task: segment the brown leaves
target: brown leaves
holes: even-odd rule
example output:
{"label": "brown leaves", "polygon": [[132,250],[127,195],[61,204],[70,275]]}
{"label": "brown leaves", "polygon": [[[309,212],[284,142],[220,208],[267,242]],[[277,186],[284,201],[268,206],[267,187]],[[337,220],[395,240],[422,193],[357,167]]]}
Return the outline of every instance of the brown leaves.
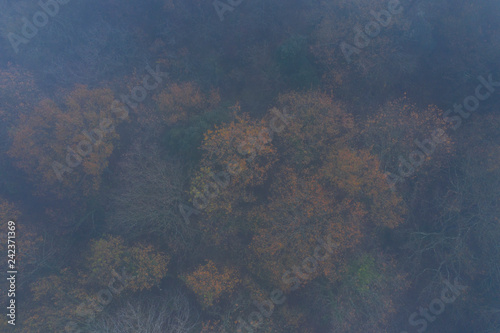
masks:
{"label": "brown leaves", "polygon": [[405,211],[400,197],[391,191],[381,170],[379,160],[367,150],[356,150],[351,144],[358,131],[351,116],[344,111],[342,106],[323,94],[312,92],[308,93],[292,93],[280,96],[278,103],[279,109],[286,109],[291,116],[282,132],[275,134],[272,144],[263,121],[251,120],[244,115],[236,117],[238,121],[206,133],[203,148],[205,153],[201,168],[192,181],[191,192],[193,196],[203,195],[202,187],[212,180],[209,175],[223,169],[224,165],[236,165],[238,170],[227,187],[211,198],[207,210],[209,214],[202,227],[219,243],[224,242],[235,248],[239,246],[232,241],[242,233],[250,234],[252,238],[248,248],[242,249],[247,255],[247,267],[260,277],[286,289],[282,277],[284,272],[314,253],[320,237],[329,237],[338,245],[333,251],[332,258],[303,280],[308,281],[322,274],[333,280],[339,277],[338,272],[345,263],[344,255],[360,244],[364,237],[369,237],[373,229],[367,226],[385,226],[393,228],[401,222]]}
{"label": "brown leaves", "polygon": [[348,200],[356,200],[367,214],[369,214],[371,220],[375,225],[393,228],[402,222],[402,217],[405,211],[401,198],[390,189],[385,177],[381,172],[379,159],[366,150],[355,151],[345,148],[337,151],[333,151],[327,158],[320,172],[324,180],[329,184],[329,188],[335,191]]}
{"label": "brown leaves", "polygon": [[280,96],[278,103],[280,109],[285,109],[295,118],[290,123],[289,127],[282,135],[282,147],[287,160],[301,167],[316,162],[338,145],[346,142],[354,134],[354,122],[353,117],[344,111],[342,105],[333,101],[327,96],[323,94],[315,92],[305,94],[291,93]]}
{"label": "brown leaves", "polygon": [[236,270],[228,267],[218,268],[213,261],[208,260],[206,264],[198,267],[199,268],[185,278],[187,284],[199,298],[201,303],[205,306],[211,306],[220,299],[222,295],[230,296],[240,282],[239,276]]}
{"label": "brown leaves", "polygon": [[161,121],[169,125],[186,120],[195,115],[217,106],[220,101],[218,91],[214,90],[205,95],[196,84],[191,82],[179,83],[181,84],[174,83],[160,93],[155,98],[158,116]]}
{"label": "brown leaves", "polygon": [[[416,150],[420,149],[415,140],[423,141],[427,139],[432,139],[432,134],[434,130],[439,129],[445,130],[449,126],[442,116],[442,111],[436,107],[431,105],[426,108],[419,108],[405,96],[401,98],[387,103],[380,108],[376,115],[369,119],[362,132],[366,147],[372,147],[372,152],[380,157],[383,168],[397,169],[399,164],[398,159],[400,155],[407,159],[409,154]],[[442,165],[445,161],[446,156],[452,153],[453,143],[448,137],[444,142],[439,144],[434,153],[426,156],[426,160],[433,159],[432,165],[437,166]]]}
{"label": "brown leaves", "polygon": [[[119,136],[110,127],[103,129],[103,122],[111,119],[111,107],[113,100],[113,95],[110,89],[99,89],[89,90],[84,86],[77,86],[75,90],[68,96],[64,104],[60,106],[53,101],[47,99],[40,102],[33,113],[21,117],[18,127],[12,133],[13,143],[8,153],[16,160],[17,166],[27,172],[36,184],[41,195],[50,190],[60,197],[64,197],[67,193],[80,189],[87,195],[96,191],[100,185],[100,178],[108,163],[108,159],[114,148],[112,141]],[[60,163],[61,167],[70,170],[59,175],[54,168],[54,162]]]}
{"label": "brown leaves", "polygon": [[[242,199],[241,193],[245,187],[260,185],[265,181],[268,171],[275,161],[275,150],[271,142],[269,130],[264,120],[258,121],[252,120],[246,115],[236,116],[236,120],[227,125],[206,132],[202,148],[204,155],[200,170],[193,179],[190,192],[193,199],[204,196],[208,201],[207,211],[224,210],[228,212],[232,212],[232,207]],[[225,172],[231,179],[227,188],[221,189],[216,199],[207,198],[205,191],[211,180],[210,173]]]}
{"label": "brown leaves", "polygon": [[147,245],[126,246],[121,237],[109,237],[106,239],[102,239],[92,242],[91,246],[90,253],[87,257],[87,266],[91,275],[90,281],[100,286],[106,286],[112,277],[111,273],[113,269],[117,272],[124,268],[126,268],[128,274],[134,277],[127,287],[127,288],[133,291],[139,291],[150,288],[158,284],[167,272],[167,266],[170,260],[169,256],[155,250],[153,246]]}

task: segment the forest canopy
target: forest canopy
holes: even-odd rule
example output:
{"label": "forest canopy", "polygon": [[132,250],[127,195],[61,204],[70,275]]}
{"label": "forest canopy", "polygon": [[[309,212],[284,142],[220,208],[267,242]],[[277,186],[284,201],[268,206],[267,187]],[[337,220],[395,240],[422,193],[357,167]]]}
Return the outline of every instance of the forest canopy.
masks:
{"label": "forest canopy", "polygon": [[500,117],[498,110],[500,99],[500,5],[497,1],[435,0],[280,1],[276,0],[154,0],[136,1],[0,0],[0,250],[4,254],[6,278],[0,284],[3,308],[0,332],[223,333],[429,332],[500,333]]}

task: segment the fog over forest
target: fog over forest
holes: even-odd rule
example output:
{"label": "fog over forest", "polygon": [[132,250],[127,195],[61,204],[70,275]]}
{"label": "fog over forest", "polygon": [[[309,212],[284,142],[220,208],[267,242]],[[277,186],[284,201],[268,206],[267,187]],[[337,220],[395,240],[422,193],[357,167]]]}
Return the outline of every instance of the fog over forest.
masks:
{"label": "fog over forest", "polygon": [[0,0],[0,251],[2,258],[0,333],[358,333],[500,333],[500,2],[496,0],[120,0]]}

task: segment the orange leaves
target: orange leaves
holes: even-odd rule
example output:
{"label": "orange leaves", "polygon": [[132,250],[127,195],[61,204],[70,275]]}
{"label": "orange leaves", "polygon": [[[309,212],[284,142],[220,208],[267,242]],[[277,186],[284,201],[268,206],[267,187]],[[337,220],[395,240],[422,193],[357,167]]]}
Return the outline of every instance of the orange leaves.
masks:
{"label": "orange leaves", "polygon": [[123,239],[119,237],[109,237],[106,239],[102,239],[92,242],[90,252],[87,258],[87,266],[91,275],[90,282],[100,286],[106,286],[112,278],[111,273],[113,269],[117,272],[126,267],[128,274],[133,276],[132,281],[128,284],[127,288],[133,291],[139,291],[150,288],[158,284],[167,272],[167,268],[170,258],[166,255],[157,251],[150,245],[138,245],[130,247],[125,245]]}
{"label": "orange leaves", "polygon": [[12,220],[16,222],[17,222],[18,217],[22,214],[18,210],[15,205],[0,197],[0,222],[4,223],[10,220]]}
{"label": "orange leaves", "polygon": [[34,301],[30,303],[31,308],[23,326],[34,332],[50,331],[54,332],[63,331],[66,323],[71,320],[78,320],[78,315],[82,315],[78,311],[78,304],[87,300],[90,294],[89,291],[81,287],[78,277],[70,269],[64,269],[57,275],[52,275],[39,278],[30,286],[33,296]]}
{"label": "orange leaves", "polygon": [[274,149],[268,144],[271,142],[269,132],[264,121],[256,121],[252,120],[245,114],[240,116],[236,115],[236,120],[227,125],[215,129],[214,131],[210,130],[205,133],[204,140],[202,148],[205,152],[207,158],[212,159],[216,162],[223,165],[233,160],[244,160],[243,156],[249,155],[255,153],[262,155],[274,153]]}
{"label": "orange leaves", "polygon": [[[11,220],[15,222],[16,238],[11,240],[16,241],[17,249],[22,249],[22,251],[17,251],[15,257],[17,270],[22,274],[27,275],[29,274],[24,272],[30,271],[39,264],[38,259],[42,254],[40,250],[44,244],[44,239],[36,231],[34,227],[25,221],[17,207],[12,203],[0,197],[0,230],[8,231],[7,227],[7,223]],[[7,242],[0,242],[0,251],[3,253],[7,253]],[[50,251],[49,249],[45,249],[45,253]]]}
{"label": "orange leaves", "polygon": [[[333,196],[328,193],[320,183],[317,175],[298,174],[293,169],[286,167],[279,171],[280,176],[271,187],[270,201],[268,206],[256,208],[255,213],[257,220],[261,221],[251,242],[252,269],[260,275],[270,279],[276,284],[283,288],[288,289],[282,278],[284,272],[302,260],[312,255],[318,245],[320,237],[329,237],[340,246],[334,250],[333,258],[321,264],[320,268],[303,280],[308,281],[319,275],[334,271],[334,267],[342,262],[340,254],[359,242],[361,235],[359,228],[363,217],[363,212],[354,205],[347,202],[337,203]],[[361,217],[356,216],[361,213]]]}
{"label": "orange leaves", "polygon": [[263,279],[271,280],[276,285],[286,288],[282,279],[283,272],[314,253],[320,236],[329,236],[339,246],[333,251],[332,258],[303,281],[307,281],[323,274],[334,280],[339,277],[338,272],[344,264],[344,255],[361,242],[368,225],[395,227],[401,222],[404,211],[401,198],[391,191],[381,170],[379,160],[367,150],[354,150],[350,143],[358,133],[353,118],[327,96],[319,93],[290,93],[279,97],[279,109],[286,110],[291,117],[286,124],[286,130],[280,132],[272,142],[264,122],[251,120],[246,116],[236,116],[237,121],[216,129],[206,132],[203,145],[204,155],[199,171],[192,180],[192,196],[202,195],[201,189],[214,179],[209,176],[229,165],[233,165],[239,170],[232,176],[228,187],[223,189],[210,201],[208,209],[209,217],[202,227],[215,237],[217,243],[233,244],[232,240],[238,232],[251,233],[252,237],[248,253],[248,268]]}
{"label": "orange leaves", "polygon": [[82,270],[75,271],[70,268],[64,268],[59,273],[39,278],[31,286],[33,300],[29,314],[24,323],[38,333],[44,331],[56,332],[64,331],[65,326],[72,321],[82,324],[91,322],[105,307],[113,298],[121,293],[123,289],[133,291],[141,291],[157,285],[167,272],[168,257],[157,251],[150,245],[143,245],[127,246],[120,237],[109,237],[106,239],[102,239],[91,242],[90,249],[85,258],[86,262]]}
{"label": "orange leaves", "polygon": [[[418,107],[412,103],[405,97],[387,103],[381,107],[377,114],[368,120],[362,132],[366,146],[373,146],[373,152],[379,156],[384,167],[397,168],[399,155],[406,156],[415,150],[420,148],[414,140],[419,140],[430,139],[434,130],[439,129],[445,129],[449,126],[443,118],[440,110],[436,107],[431,105],[424,109]],[[433,164],[438,165],[443,163],[443,155],[449,154],[452,149],[452,143],[450,139],[442,137],[446,140],[438,146],[435,153],[428,157],[434,160]]]}
{"label": "orange leaves", "polygon": [[139,291],[153,287],[158,285],[167,272],[167,266],[171,258],[158,252],[150,245],[147,246],[141,245],[130,248],[130,261],[128,265],[133,267],[132,270],[134,278],[130,283],[129,288],[134,291]]}
{"label": "orange leaves", "polygon": [[[17,166],[29,174],[41,193],[50,190],[62,198],[68,192],[76,189],[77,184],[81,184],[81,189],[86,194],[92,193],[99,188],[101,175],[107,166],[107,161],[113,150],[112,140],[119,136],[109,128],[103,129],[103,121],[111,117],[111,107],[113,100],[113,93],[108,89],[99,89],[89,90],[84,86],[77,86],[75,90],[67,97],[65,103],[60,106],[53,101],[47,99],[40,102],[33,113],[21,117],[18,127],[12,133],[13,143],[8,153],[17,161]],[[54,168],[55,161],[64,167],[69,167],[69,171],[59,175]],[[81,163],[84,167],[78,170]]]}
{"label": "orange leaves", "polygon": [[258,198],[256,191],[265,183],[276,160],[276,151],[271,141],[271,130],[264,120],[252,120],[246,114],[238,115],[239,106],[235,105],[235,121],[206,132],[202,147],[203,157],[199,169],[192,178],[190,188],[191,200],[197,209],[203,209],[210,215],[210,219],[201,226],[213,239],[218,245],[222,241],[233,237],[238,230],[248,229],[253,226],[242,223],[236,224],[235,217],[244,214],[243,206],[255,203]]}
{"label": "orange leaves", "polygon": [[385,178],[380,169],[380,161],[366,150],[355,151],[345,148],[340,150],[332,152],[327,158],[325,163],[321,169],[321,175],[330,185],[333,190],[338,191],[347,198],[353,199],[360,203],[364,211],[369,213],[372,221],[377,225],[383,225],[393,228],[402,222],[402,217],[405,211],[401,198],[390,190],[389,186]]}
{"label": "orange leaves", "polygon": [[220,320],[213,321],[213,322],[210,320],[207,321],[209,322],[202,322],[202,326],[201,331],[200,333],[208,333],[221,332]]}
{"label": "orange leaves", "polygon": [[192,180],[190,193],[193,199],[197,197],[206,196],[204,191],[212,180],[209,174],[221,171],[231,177],[229,185],[226,189],[221,189],[217,197],[210,200],[207,211],[211,212],[220,209],[230,212],[233,205],[242,199],[241,193],[245,187],[260,185],[265,181],[268,171],[275,161],[275,150],[271,142],[270,134],[265,122],[250,120],[248,115],[236,116],[236,120],[228,124],[206,132],[202,148],[204,152],[200,170]]}
{"label": "orange leaves", "polygon": [[122,239],[118,237],[109,237],[108,239],[92,240],[90,253],[88,258],[90,273],[94,275],[96,280],[99,280],[104,282],[108,280],[109,268],[118,268],[119,262],[123,259],[126,248]]}
{"label": "orange leaves", "polygon": [[270,279],[278,285],[283,284],[282,274],[297,262],[311,255],[318,243],[318,237],[328,235],[339,245],[334,252],[333,258],[305,280],[309,280],[321,274],[325,274],[334,280],[338,276],[337,272],[344,263],[343,255],[350,249],[359,244],[364,236],[362,232],[364,226],[372,220],[374,224],[393,227],[400,223],[404,212],[401,199],[391,191],[380,169],[380,161],[367,150],[356,151],[349,146],[349,141],[356,133],[353,119],[328,97],[317,93],[291,93],[280,97],[280,107],[285,108],[294,116],[287,129],[280,137],[276,144],[280,158],[280,168],[270,176],[269,203],[255,206],[250,215],[257,223],[253,229],[254,234],[250,247],[252,251],[250,257],[252,270],[264,278]]}
{"label": "orange leaves", "polygon": [[161,120],[167,124],[171,125],[180,121],[184,121],[193,116],[207,110],[216,107],[220,101],[220,98],[218,92],[214,90],[206,95],[202,93],[198,86],[191,82],[186,82],[179,84],[172,84],[155,98],[158,110],[158,114]]}
{"label": "orange leaves", "polygon": [[292,93],[280,96],[279,101],[279,108],[288,110],[294,117],[287,130],[282,134],[286,157],[291,160],[290,162],[305,166],[319,159],[337,145],[348,140],[353,133],[354,127],[354,121],[352,117],[343,110],[341,105],[332,101],[329,97],[323,94],[314,92],[304,94]]}
{"label": "orange leaves", "polygon": [[226,267],[221,269],[216,267],[213,261],[207,260],[207,264],[199,266],[197,270],[196,270],[185,278],[186,283],[198,297],[201,303],[205,306],[211,306],[220,299],[222,295],[230,296],[234,291],[236,287],[240,282],[239,275],[236,270]]}

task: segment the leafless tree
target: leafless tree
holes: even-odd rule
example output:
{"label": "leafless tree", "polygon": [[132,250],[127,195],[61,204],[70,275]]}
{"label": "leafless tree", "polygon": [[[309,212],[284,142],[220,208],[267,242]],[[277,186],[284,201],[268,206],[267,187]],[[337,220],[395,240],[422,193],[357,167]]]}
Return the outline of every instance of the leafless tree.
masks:
{"label": "leafless tree", "polygon": [[170,246],[174,249],[185,243],[183,236],[186,232],[186,225],[179,211],[179,200],[182,194],[183,176],[182,167],[178,161],[171,159],[162,160],[160,149],[155,145],[150,145],[137,142],[132,144],[130,150],[124,155],[119,163],[116,181],[116,187],[111,194],[108,208],[109,212],[107,220],[108,226],[114,233],[118,233],[128,238],[133,238],[148,235],[167,237]]}
{"label": "leafless tree", "polygon": [[152,300],[142,300],[138,302],[128,302],[123,306],[119,307],[116,311],[102,317],[92,324],[90,328],[91,332],[108,333],[185,333],[194,332],[198,325],[198,314],[191,307],[188,300],[185,295],[178,291],[174,291],[163,296]]}

